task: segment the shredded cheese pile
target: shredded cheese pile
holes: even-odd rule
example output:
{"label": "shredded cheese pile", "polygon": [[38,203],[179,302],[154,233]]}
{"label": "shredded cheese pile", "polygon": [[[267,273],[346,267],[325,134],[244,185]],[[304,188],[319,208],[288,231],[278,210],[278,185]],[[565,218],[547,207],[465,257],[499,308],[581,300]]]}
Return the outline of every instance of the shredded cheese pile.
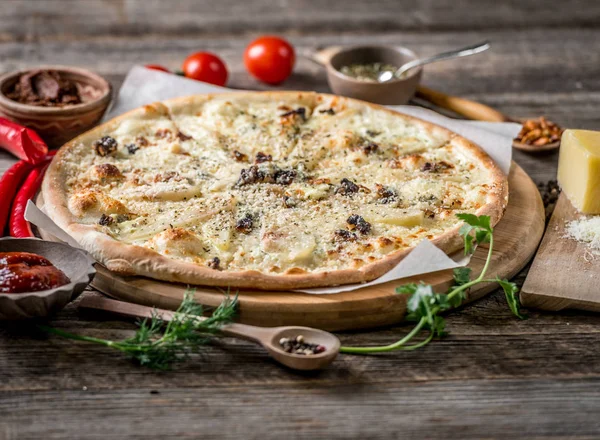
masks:
{"label": "shredded cheese pile", "polygon": [[592,217],[584,217],[578,220],[575,220],[567,223],[565,228],[566,236],[579,242],[587,244],[591,252],[595,255],[600,255],[600,216],[594,216]]}

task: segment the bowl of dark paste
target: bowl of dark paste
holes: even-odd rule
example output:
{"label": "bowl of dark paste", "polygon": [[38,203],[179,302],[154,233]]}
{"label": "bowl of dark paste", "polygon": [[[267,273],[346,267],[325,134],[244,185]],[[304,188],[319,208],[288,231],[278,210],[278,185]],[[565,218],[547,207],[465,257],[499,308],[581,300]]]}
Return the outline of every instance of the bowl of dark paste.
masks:
{"label": "bowl of dark paste", "polygon": [[0,77],[0,115],[37,131],[50,147],[58,147],[91,128],[100,120],[107,109],[111,99],[112,90],[109,82],[93,72],[80,68],[65,66],[42,66],[35,68],[10,72]]}
{"label": "bowl of dark paste", "polygon": [[28,239],[0,238],[0,320],[14,320],[49,316],[65,307],[68,303],[77,298],[93,278],[96,272],[91,257],[84,251],[61,243],[45,241],[34,238]]}

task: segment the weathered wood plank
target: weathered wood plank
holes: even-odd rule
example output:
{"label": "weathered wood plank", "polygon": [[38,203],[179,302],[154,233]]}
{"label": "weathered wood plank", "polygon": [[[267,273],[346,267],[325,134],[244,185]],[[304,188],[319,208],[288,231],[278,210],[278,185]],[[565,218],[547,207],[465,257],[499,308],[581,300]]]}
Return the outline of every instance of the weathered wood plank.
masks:
{"label": "weathered wood plank", "polygon": [[85,390],[53,390],[31,393],[15,393],[0,399],[0,412],[3,416],[0,432],[5,439],[70,438],[123,438],[126,432],[129,438],[242,438],[246,439],[315,438],[341,439],[354,438],[382,439],[399,438],[458,439],[506,438],[517,439],[596,439],[600,430],[597,413],[600,402],[600,381],[509,380],[432,383],[399,383],[391,379],[379,384],[339,384],[325,385],[303,381],[295,386],[251,384],[237,386],[208,384],[186,389],[173,388],[135,387],[122,391],[98,391],[91,382]]}
{"label": "weathered wood plank", "polygon": [[[403,43],[424,54],[429,54],[487,37],[493,41],[493,49],[487,53],[460,61],[435,64],[427,67],[424,82],[427,86],[487,103],[514,117],[528,117],[544,114],[564,125],[591,129],[600,125],[600,115],[595,110],[600,103],[600,81],[596,66],[600,64],[600,29],[556,30],[550,34],[536,29],[522,32],[478,32],[466,34],[455,32],[434,33],[426,39],[415,33],[392,33],[388,34],[330,36],[300,36],[291,38],[301,55],[319,46],[334,44]],[[273,88],[258,83],[247,74],[242,64],[242,55],[248,37],[223,38],[159,38],[154,35],[141,38],[102,38],[91,41],[77,41],[66,44],[61,41],[48,41],[0,44],[0,71],[51,63],[80,65],[97,71],[106,76],[117,86],[132,65],[153,62],[161,63],[176,69],[188,53],[199,49],[216,51],[225,59],[231,72],[230,87],[245,89],[268,89]],[[279,88],[328,91],[324,70],[300,56],[294,75]]]}
{"label": "weathered wood plank", "polygon": [[[262,348],[242,341],[224,339],[206,348],[201,356],[194,355],[190,360],[175,367],[174,371],[165,374],[138,367],[125,356],[104,347],[70,341],[53,336],[48,337],[32,330],[31,325],[4,327],[0,331],[0,367],[4,380],[0,382],[0,395],[31,390],[76,390],[86,386],[101,390],[113,390],[140,387],[196,387],[212,385],[244,386],[252,384],[276,385],[308,383],[326,385],[349,383],[365,385],[390,381],[408,383],[486,379],[518,379],[548,377],[565,379],[600,378],[600,351],[589,349],[599,340],[600,316],[577,313],[546,314],[534,312],[528,321],[519,321],[510,314],[501,293],[497,293],[448,316],[449,337],[433,343],[423,350],[361,357],[343,355],[328,369],[319,374],[299,374],[283,368],[270,360]],[[73,304],[51,321],[51,325],[73,332],[110,339],[122,339],[130,336],[134,328],[132,324],[101,315],[79,315]],[[393,342],[408,330],[405,325],[371,332],[340,333],[342,343],[349,345],[379,345]]]}
{"label": "weathered wood plank", "polygon": [[545,0],[521,1],[468,0],[460,2],[460,8],[451,0],[424,1],[416,0],[403,1],[383,0],[372,2],[349,0],[342,2],[325,2],[318,0],[284,0],[276,2],[223,0],[217,2],[189,0],[170,1],[154,0],[3,0],[1,7],[0,38],[4,40],[28,41],[40,38],[63,39],[105,36],[137,36],[143,34],[186,36],[229,35],[268,32],[340,34],[406,30],[425,32],[433,30],[453,30],[462,31],[486,29],[549,29],[595,27],[600,19],[600,4],[586,0],[575,0],[557,7],[552,7]]}
{"label": "weathered wood plank", "polygon": [[[526,100],[522,93],[542,93],[549,96],[559,93],[576,93],[575,101],[583,101],[588,94],[600,88],[600,79],[597,74],[597,66],[600,61],[600,29],[554,30],[551,34],[537,29],[519,32],[503,31],[462,33],[458,32],[435,32],[425,38],[416,32],[375,33],[370,35],[351,35],[331,36],[325,35],[291,36],[290,40],[295,44],[300,55],[317,47],[336,44],[404,44],[424,56],[487,38],[492,41],[492,49],[486,53],[458,61],[450,61],[431,65],[426,68],[425,83],[454,94],[491,95],[505,94],[505,101],[516,99],[518,103]],[[156,62],[165,64],[174,69],[178,68],[187,54],[199,50],[215,51],[224,58],[233,74],[230,84],[239,88],[256,88],[258,84],[246,74],[242,61],[243,50],[251,38],[242,36],[225,39],[214,36],[199,38],[186,37],[164,38],[150,34],[136,38],[116,38],[104,37],[92,40],[60,41],[44,40],[21,43],[9,42],[0,44],[0,70],[5,71],[18,67],[25,67],[45,63],[72,64],[89,67],[103,74],[118,76],[125,74],[133,64]],[[280,86],[287,88],[295,87],[325,89],[326,85],[324,71],[300,56],[296,71],[296,77]]]}

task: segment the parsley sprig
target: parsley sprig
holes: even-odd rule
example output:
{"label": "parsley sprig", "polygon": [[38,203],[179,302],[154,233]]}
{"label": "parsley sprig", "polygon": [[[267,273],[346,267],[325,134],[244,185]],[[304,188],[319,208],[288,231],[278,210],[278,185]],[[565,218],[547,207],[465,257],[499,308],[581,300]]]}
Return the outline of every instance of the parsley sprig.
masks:
{"label": "parsley sprig", "polygon": [[222,303],[215,309],[210,317],[199,319],[203,315],[204,307],[194,301],[194,290],[186,290],[183,301],[171,321],[166,323],[155,313],[151,319],[144,319],[138,323],[138,328],[133,336],[121,341],[115,341],[70,333],[52,327],[40,325],[38,327],[47,332],[70,339],[94,343],[106,346],[124,352],[144,366],[156,369],[165,370],[170,368],[173,363],[183,360],[192,352],[196,352],[213,336],[217,334],[222,326],[232,321],[237,309],[237,296],[231,298],[227,295]]}
{"label": "parsley sprig", "polygon": [[[446,335],[446,321],[440,313],[459,306],[466,300],[466,291],[471,287],[480,283],[497,282],[503,290],[508,304],[513,314],[522,320],[526,318],[521,313],[518,299],[516,295],[518,291],[516,284],[505,279],[486,279],[485,277],[491,262],[494,242],[493,231],[489,216],[478,216],[471,214],[457,214],[458,218],[464,221],[464,225],[460,228],[459,233],[464,237],[464,248],[465,254],[473,254],[475,246],[489,243],[488,254],[483,269],[477,278],[471,279],[472,272],[470,268],[462,267],[453,270],[454,286],[445,294],[439,294],[434,292],[431,285],[420,283],[412,283],[396,287],[396,294],[408,295],[406,320],[416,322],[412,330],[401,339],[390,345],[366,347],[340,347],[342,353],[365,354],[391,351],[396,350],[413,350],[428,344],[434,338],[440,338]],[[427,336],[419,342],[411,343],[422,331],[428,331]]]}

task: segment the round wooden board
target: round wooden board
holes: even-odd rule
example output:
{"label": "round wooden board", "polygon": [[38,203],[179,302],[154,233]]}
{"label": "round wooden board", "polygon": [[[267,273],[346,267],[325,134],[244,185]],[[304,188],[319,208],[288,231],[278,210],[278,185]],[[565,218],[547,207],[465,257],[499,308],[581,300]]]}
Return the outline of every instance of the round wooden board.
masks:
{"label": "round wooden board", "polygon": [[[422,281],[432,285],[436,291],[443,292],[452,284],[452,272],[448,270],[431,273],[337,294],[315,295],[283,291],[239,290],[239,322],[264,326],[300,325],[332,330],[356,329],[388,325],[401,321],[405,313],[406,296],[394,294],[396,286],[406,283]],[[544,207],[537,187],[521,167],[513,162],[509,178],[510,197],[505,215],[495,229],[494,253],[487,277],[510,278],[517,274],[533,256],[543,235],[545,220]],[[187,286],[140,277],[120,277],[97,264],[97,274],[91,286],[106,294],[121,300],[166,309],[176,309],[181,301]],[[199,303],[216,307],[223,300],[223,290],[202,286],[196,286],[196,299]],[[476,274],[482,269],[488,250],[486,246],[481,246],[474,254],[469,265]],[[473,301],[496,289],[496,284],[479,285],[469,292],[467,299]]]}

